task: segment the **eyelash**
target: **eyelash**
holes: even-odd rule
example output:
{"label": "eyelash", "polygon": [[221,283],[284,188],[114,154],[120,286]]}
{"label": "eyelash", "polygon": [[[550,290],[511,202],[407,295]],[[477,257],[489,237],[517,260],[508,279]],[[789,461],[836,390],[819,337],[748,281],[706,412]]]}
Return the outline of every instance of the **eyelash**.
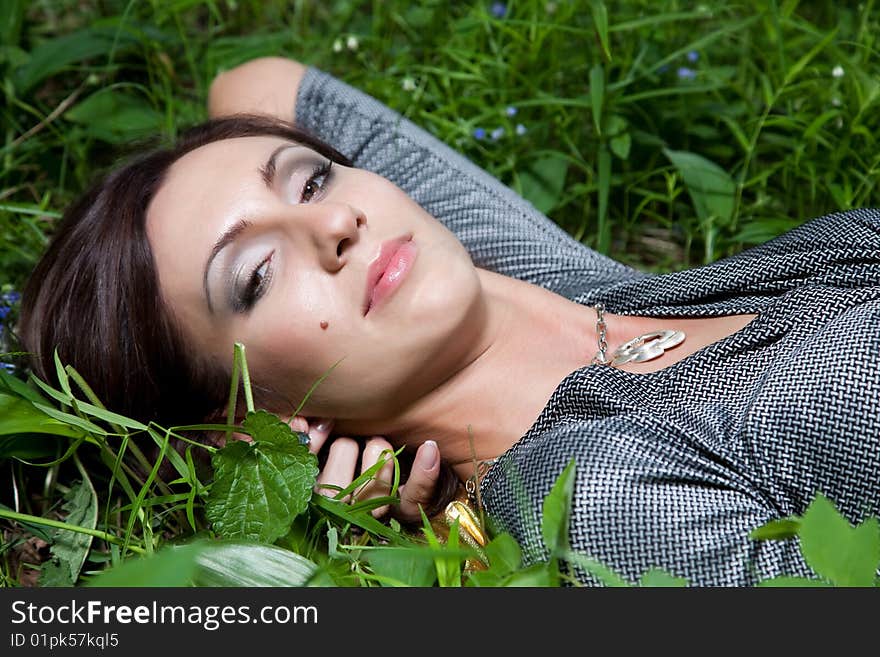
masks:
{"label": "eyelash", "polygon": [[[331,177],[332,161],[328,160],[326,162],[314,168],[311,175],[306,181],[301,191],[300,198],[300,202],[307,202],[314,198],[314,194],[321,192],[324,190]],[[324,178],[322,184],[317,192],[313,192],[311,196],[307,199],[305,198],[306,190],[310,184],[318,178]]]}
{"label": "eyelash", "polygon": [[[235,312],[244,313],[250,311],[257,300],[261,297],[272,277],[272,270],[268,266],[274,254],[273,250],[267,257],[257,264],[247,276],[248,283],[243,292],[236,296],[234,307]],[[331,175],[332,161],[328,161],[314,168],[311,174],[304,184],[300,194],[300,202],[308,202],[315,198],[315,194],[322,192],[330,180]],[[306,198],[308,188],[319,178],[324,178],[318,190],[313,192]],[[258,272],[266,266],[265,272],[260,276]]]}

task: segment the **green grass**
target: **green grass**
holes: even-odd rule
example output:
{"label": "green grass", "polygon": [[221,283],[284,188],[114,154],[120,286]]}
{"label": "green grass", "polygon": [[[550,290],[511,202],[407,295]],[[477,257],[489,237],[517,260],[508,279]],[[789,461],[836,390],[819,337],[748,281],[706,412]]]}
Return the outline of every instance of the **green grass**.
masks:
{"label": "green grass", "polygon": [[[20,289],[62,210],[93,178],[127,153],[133,140],[172,138],[181,128],[204,119],[206,88],[216,73],[259,55],[287,55],[326,70],[393,107],[516,189],[580,241],[646,271],[669,271],[707,263],[767,240],[811,218],[833,210],[880,205],[880,111],[880,11],[872,1],[854,3],[745,0],[738,3],[509,1],[504,16],[493,16],[490,2],[187,0],[128,2],[113,0],[7,1],[0,3],[0,74],[3,78],[0,291]],[[90,543],[81,576],[137,552],[152,552],[177,537],[209,533],[203,514],[203,488],[196,447],[167,473],[146,456],[146,475],[120,467],[120,453],[136,449],[132,434],[92,436],[73,451],[67,438],[29,448],[1,446],[2,504],[34,518],[65,518],[75,493],[83,496],[82,472],[89,472],[98,512],[92,529],[117,538]],[[335,563],[338,580],[351,584],[376,582],[367,557],[371,532],[352,532],[353,521],[324,511],[281,541],[320,564]],[[34,558],[21,552],[29,535],[54,540],[39,524],[6,524],[2,547],[2,574],[7,585],[23,581]],[[7,332],[0,332],[0,351],[15,348]],[[447,573],[445,558],[430,554],[426,558]],[[162,431],[152,427],[150,443],[162,443]],[[413,556],[412,573],[424,566],[425,558]],[[33,461],[60,462],[38,467],[12,457]],[[4,324],[15,323],[13,302]]]}

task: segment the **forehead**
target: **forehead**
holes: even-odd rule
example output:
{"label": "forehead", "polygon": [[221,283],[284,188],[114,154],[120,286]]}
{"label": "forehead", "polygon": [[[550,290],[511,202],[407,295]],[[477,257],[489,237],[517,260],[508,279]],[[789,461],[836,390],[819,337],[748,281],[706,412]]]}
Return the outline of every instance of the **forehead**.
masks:
{"label": "forehead", "polygon": [[147,216],[149,229],[150,224],[162,221],[164,217],[175,214],[183,208],[192,206],[206,208],[215,206],[218,199],[226,202],[262,183],[259,170],[273,149],[286,142],[280,138],[268,137],[243,137],[213,142],[200,147],[182,156],[168,170],[161,185],[149,206]]}

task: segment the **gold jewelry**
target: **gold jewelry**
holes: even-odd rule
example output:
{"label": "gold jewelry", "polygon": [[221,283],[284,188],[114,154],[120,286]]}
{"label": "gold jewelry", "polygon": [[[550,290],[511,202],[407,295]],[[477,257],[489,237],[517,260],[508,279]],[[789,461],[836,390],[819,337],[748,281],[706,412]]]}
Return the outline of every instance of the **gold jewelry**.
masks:
{"label": "gold jewelry", "polygon": [[607,326],[604,319],[604,304],[599,303],[595,305],[597,316],[598,354],[591,360],[593,364],[616,366],[631,362],[644,362],[656,359],[664,354],[666,350],[670,349],[682,343],[686,339],[686,334],[679,330],[665,329],[644,334],[632,339],[617,349],[610,361],[606,358],[607,342]]}
{"label": "gold jewelry", "polygon": [[488,537],[477,514],[469,503],[469,495],[463,486],[459,486],[457,497],[447,504],[443,512],[438,514],[430,519],[431,526],[438,539],[445,543],[448,541],[449,533],[453,525],[458,521],[458,538],[473,549],[475,557],[465,559],[465,571],[482,570],[488,568],[488,559],[483,549],[488,541]]}

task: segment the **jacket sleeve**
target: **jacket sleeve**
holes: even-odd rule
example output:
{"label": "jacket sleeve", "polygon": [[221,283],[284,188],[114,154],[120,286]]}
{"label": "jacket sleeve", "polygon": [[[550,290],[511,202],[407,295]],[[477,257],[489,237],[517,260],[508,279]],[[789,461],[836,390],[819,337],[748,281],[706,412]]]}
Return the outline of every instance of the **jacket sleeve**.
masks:
{"label": "jacket sleeve", "polygon": [[[569,523],[569,544],[573,551],[607,566],[633,584],[647,571],[655,567],[687,580],[690,586],[752,586],[761,580],[784,575],[814,577],[802,558],[796,540],[757,541],[748,537],[751,530],[781,516],[773,500],[756,487],[741,468],[712,455],[667,423],[639,421],[633,418],[619,417],[557,426],[513,451],[506,462],[501,462],[486,476],[493,481],[483,483],[483,501],[497,528],[510,532],[523,547],[524,558],[530,563],[550,557],[540,532],[543,501],[570,458],[575,458],[575,483]],[[584,585],[595,585],[602,582],[575,566],[572,572]]]}
{"label": "jacket sleeve", "polygon": [[297,124],[331,144],[354,162],[355,166],[373,171],[392,181],[454,233],[470,253],[476,266],[534,283],[562,294],[575,283],[580,291],[645,274],[604,256],[573,239],[570,235],[506,186],[425,131],[368,95],[315,68],[309,68],[300,84],[296,104]]}
{"label": "jacket sleeve", "polygon": [[815,218],[763,244],[757,245],[731,257],[734,259],[764,256],[777,256],[824,251],[829,252],[837,250],[861,251],[877,260],[880,253],[880,210],[872,208],[858,209],[836,212]]}

